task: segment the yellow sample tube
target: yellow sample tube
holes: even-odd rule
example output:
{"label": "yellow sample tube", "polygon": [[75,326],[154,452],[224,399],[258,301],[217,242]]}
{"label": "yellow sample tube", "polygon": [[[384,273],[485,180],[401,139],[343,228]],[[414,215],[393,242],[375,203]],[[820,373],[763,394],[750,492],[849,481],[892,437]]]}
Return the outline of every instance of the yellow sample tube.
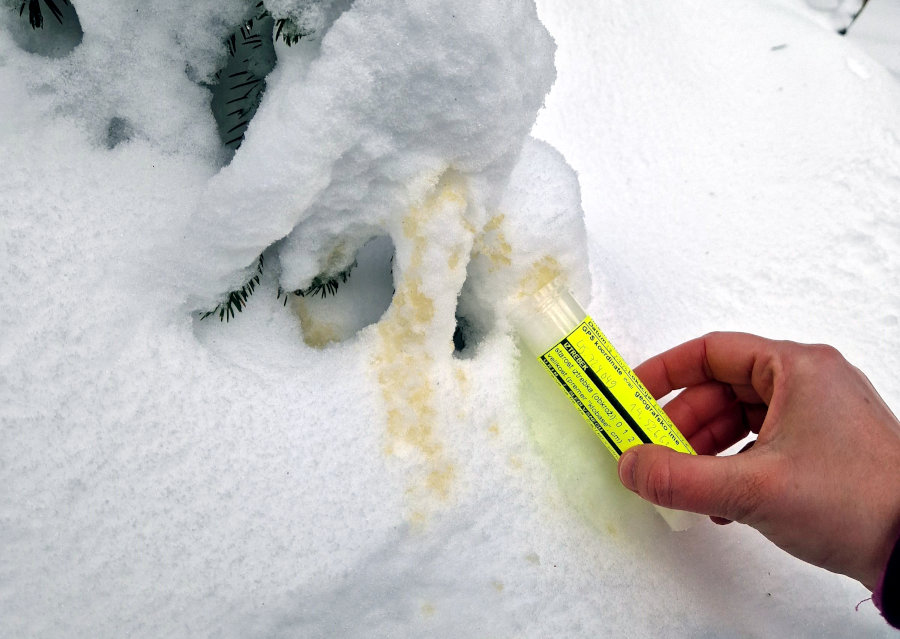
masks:
{"label": "yellow sample tube", "polygon": [[[513,315],[513,322],[524,344],[553,378],[562,392],[566,394],[574,407],[616,459],[631,446],[647,443],[659,444],[687,454],[696,453],[603,333],[559,280],[555,280],[524,300]],[[673,530],[684,530],[699,518],[694,514],[657,507],[658,511]]]}

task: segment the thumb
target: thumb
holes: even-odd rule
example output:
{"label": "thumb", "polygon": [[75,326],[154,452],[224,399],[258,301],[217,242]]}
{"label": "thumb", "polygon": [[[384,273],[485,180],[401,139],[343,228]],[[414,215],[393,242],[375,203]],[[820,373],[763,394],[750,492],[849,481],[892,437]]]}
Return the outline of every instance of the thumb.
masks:
{"label": "thumb", "polygon": [[681,453],[661,445],[640,445],[627,450],[620,458],[618,467],[620,480],[628,488],[650,502],[664,507],[695,512],[727,520],[744,521],[756,511],[762,501],[762,474],[757,471],[750,454],[719,457]]}

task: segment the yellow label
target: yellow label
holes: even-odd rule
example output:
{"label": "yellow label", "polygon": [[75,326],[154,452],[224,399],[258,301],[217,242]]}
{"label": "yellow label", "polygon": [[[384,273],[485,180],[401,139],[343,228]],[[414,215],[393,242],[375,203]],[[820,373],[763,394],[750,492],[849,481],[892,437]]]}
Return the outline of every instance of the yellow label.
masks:
{"label": "yellow label", "polygon": [[684,453],[697,454],[594,322],[588,316],[578,327],[540,357],[541,362],[554,377],[617,460],[627,448],[644,443],[660,444]]}

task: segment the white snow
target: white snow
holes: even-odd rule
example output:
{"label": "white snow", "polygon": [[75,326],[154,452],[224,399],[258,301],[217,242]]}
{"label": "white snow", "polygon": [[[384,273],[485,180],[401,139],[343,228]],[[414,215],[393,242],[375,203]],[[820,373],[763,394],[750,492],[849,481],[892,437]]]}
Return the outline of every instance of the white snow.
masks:
{"label": "white snow", "polygon": [[[447,172],[460,173],[473,208],[465,214],[476,227],[485,223],[483,208],[495,206],[502,184],[553,80],[552,41],[527,2],[463,3],[429,2],[410,3],[357,3],[318,41],[312,40],[291,51],[280,48],[281,62],[268,78],[268,92],[234,161],[211,180],[189,235],[198,235],[203,262],[213,266],[212,294],[222,292],[221,275],[247,265],[266,247],[288,234],[278,251],[283,287],[289,290],[304,288],[318,272],[343,268],[363,242],[384,231]],[[272,143],[296,139],[297,144]]]}
{"label": "white snow", "polygon": [[[0,10],[0,263],[5,273],[0,322],[0,636],[287,636],[890,636],[886,627],[859,584],[789,558],[746,527],[709,524],[673,535],[653,510],[618,486],[613,463],[588,431],[556,437],[539,427],[549,408],[508,332],[510,299],[561,273],[627,359],[634,362],[707,330],[734,329],[835,345],[866,372],[894,410],[900,407],[900,121],[900,83],[853,40],[825,29],[821,13],[800,0],[730,1],[707,7],[650,2],[526,1],[335,1],[306,16],[321,32],[295,47],[276,46],[279,61],[243,145],[225,169],[204,87],[224,57],[223,39],[245,12],[247,3],[210,0],[157,9],[141,3],[75,0],[84,38],[69,54],[55,59],[22,51],[17,10]],[[228,324],[198,314],[242,278],[264,248],[268,265],[247,308]],[[305,286],[319,271],[343,268],[356,257],[358,264],[335,298],[280,301],[275,290]],[[471,325],[465,351],[452,353],[457,310]],[[553,45],[539,18],[556,40],[556,80],[532,133],[527,135],[553,79]],[[310,3],[279,0],[272,12],[294,16]],[[125,139],[109,146],[112,125]]]}
{"label": "white snow", "polygon": [[899,36],[897,26],[900,21],[900,2],[870,2],[848,32],[848,39],[858,44],[871,56],[881,63],[897,77],[900,77],[900,47],[898,43]]}

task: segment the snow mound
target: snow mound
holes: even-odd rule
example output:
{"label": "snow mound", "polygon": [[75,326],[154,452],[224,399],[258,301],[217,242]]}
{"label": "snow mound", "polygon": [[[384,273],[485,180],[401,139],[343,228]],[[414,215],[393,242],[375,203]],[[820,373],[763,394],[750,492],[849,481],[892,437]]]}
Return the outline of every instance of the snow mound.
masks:
{"label": "snow mound", "polygon": [[267,247],[285,237],[277,246],[281,286],[286,290],[305,288],[318,273],[338,272],[352,262],[354,254],[368,239],[391,230],[410,207],[421,203],[445,175],[456,174],[470,208],[464,214],[474,227],[482,225],[502,192],[504,182],[554,78],[551,41],[528,2],[455,3],[430,1],[413,3],[358,2],[340,16],[321,39],[301,43],[289,51],[279,50],[279,63],[268,81],[268,93],[235,160],[210,182],[193,226],[202,261],[215,273],[209,293],[219,294],[235,280],[221,278],[251,263]]}
{"label": "snow mound", "polygon": [[[871,608],[851,609],[865,594],[858,585],[793,561],[738,526],[672,535],[651,508],[617,485],[610,458],[593,454],[577,435],[556,440],[522,413],[530,404],[548,408],[524,371],[506,320],[511,302],[552,277],[563,276],[592,313],[630,362],[709,328],[740,328],[836,343],[867,371],[892,406],[898,401],[898,138],[896,83],[875,61],[817,25],[802,0],[688,9],[651,2],[540,2],[541,15],[559,39],[559,78],[536,130],[554,146],[527,136],[554,77],[553,44],[531,1],[272,0],[270,10],[316,31],[291,47],[276,42],[277,63],[243,144],[227,167],[207,88],[228,56],[224,42],[256,4],[238,0],[153,3],[74,0],[81,37],[48,47],[23,40],[17,10],[0,10],[0,263],[5,273],[0,324],[0,635],[35,637],[620,636],[842,636],[887,631]],[[246,308],[227,323],[199,315],[251,274],[261,253],[266,265]],[[276,297],[357,261],[333,298]]]}

